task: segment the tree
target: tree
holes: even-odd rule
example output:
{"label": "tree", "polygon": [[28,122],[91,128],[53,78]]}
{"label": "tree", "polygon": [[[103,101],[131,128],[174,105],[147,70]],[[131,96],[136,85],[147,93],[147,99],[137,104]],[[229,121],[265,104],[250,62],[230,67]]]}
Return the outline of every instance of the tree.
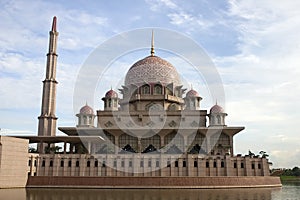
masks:
{"label": "tree", "polygon": [[292,170],[292,174],[295,176],[300,176],[300,168],[298,167],[294,167]]}
{"label": "tree", "polygon": [[37,153],[37,149],[36,149],[33,147],[29,147],[28,150],[29,153]]}
{"label": "tree", "polygon": [[255,157],[255,154],[249,150],[248,153],[248,155],[252,158],[254,155]]}
{"label": "tree", "polygon": [[62,150],[62,147],[58,146],[55,146],[51,147],[45,147],[45,153],[58,153],[61,148]]}
{"label": "tree", "polygon": [[264,151],[260,151],[259,154],[260,154],[262,158],[268,158],[270,156]]}

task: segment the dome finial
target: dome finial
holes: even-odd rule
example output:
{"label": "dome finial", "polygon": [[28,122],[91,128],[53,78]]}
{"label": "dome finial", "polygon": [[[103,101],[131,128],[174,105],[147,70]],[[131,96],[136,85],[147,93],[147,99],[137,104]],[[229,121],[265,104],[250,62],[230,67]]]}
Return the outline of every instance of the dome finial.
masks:
{"label": "dome finial", "polygon": [[152,57],[153,56],[154,56],[155,53],[154,48],[154,32],[152,29],[152,33],[151,44],[151,53],[150,51]]}

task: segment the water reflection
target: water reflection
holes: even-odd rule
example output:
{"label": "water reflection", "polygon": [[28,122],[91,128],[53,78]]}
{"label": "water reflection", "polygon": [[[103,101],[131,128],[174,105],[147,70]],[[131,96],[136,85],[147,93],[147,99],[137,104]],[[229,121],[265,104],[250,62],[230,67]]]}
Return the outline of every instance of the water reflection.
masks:
{"label": "water reflection", "polygon": [[178,190],[173,189],[165,190],[148,190],[143,189],[137,190],[128,190],[120,189],[114,190],[92,189],[74,189],[27,189],[26,192],[27,200],[36,200],[40,199],[47,200],[89,200],[93,199],[102,200],[170,200],[168,199],[177,200],[232,200],[236,199],[243,200],[241,199],[254,200],[272,200],[272,192],[275,189],[237,189],[225,190],[227,189],[219,190],[199,190],[195,189],[191,190]]}
{"label": "water reflection", "polygon": [[39,188],[33,189],[0,189],[0,200],[4,199],[25,200],[89,200],[93,199],[102,200],[270,200],[293,199],[298,199],[300,195],[300,185],[286,185],[281,188],[271,188],[249,189],[212,189],[208,190],[190,189],[163,189],[159,190],[141,189],[131,189],[127,190],[123,189],[66,189],[43,189]]}

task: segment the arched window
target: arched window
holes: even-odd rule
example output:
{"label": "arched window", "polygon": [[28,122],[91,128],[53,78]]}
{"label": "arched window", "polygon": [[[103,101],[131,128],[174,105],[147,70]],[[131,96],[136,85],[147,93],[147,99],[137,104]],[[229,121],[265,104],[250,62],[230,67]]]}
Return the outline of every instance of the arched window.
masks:
{"label": "arched window", "polygon": [[154,94],[162,94],[162,86],[160,85],[155,85],[154,88]]}
{"label": "arched window", "polygon": [[134,137],[130,135],[128,135],[124,133],[125,134],[122,134],[119,138],[119,146],[120,148],[124,148],[125,146],[130,145],[130,147],[136,151],[138,148],[138,141],[137,137]]}
{"label": "arched window", "polygon": [[173,132],[165,136],[164,141],[165,145],[167,145],[167,152],[179,153],[179,151],[183,152],[184,150],[184,139],[181,135],[176,133],[177,132]]}
{"label": "arched window", "polygon": [[189,147],[188,152],[193,153],[198,153],[196,154],[203,153],[204,151],[204,150],[200,148],[204,145],[205,147],[204,140],[205,140],[205,136],[202,134],[198,132],[197,132],[195,133],[194,133],[188,136],[188,141],[187,141],[190,146]]}
{"label": "arched window", "polygon": [[225,165],[224,161],[221,161],[221,168],[224,168],[225,166]]}
{"label": "arched window", "polygon": [[111,107],[111,99],[109,99],[108,102],[108,107]]}
{"label": "arched window", "polygon": [[145,85],[143,86],[142,87],[142,92],[141,90],[142,94],[150,94],[150,86],[149,85]]}
{"label": "arched window", "polygon": [[42,167],[45,167],[45,160],[43,160],[42,163]]}
{"label": "arched window", "polygon": [[146,137],[141,139],[141,146],[142,150],[144,150],[151,145],[155,148],[158,149],[160,148],[160,136],[156,134],[156,135],[151,136],[153,137]]}

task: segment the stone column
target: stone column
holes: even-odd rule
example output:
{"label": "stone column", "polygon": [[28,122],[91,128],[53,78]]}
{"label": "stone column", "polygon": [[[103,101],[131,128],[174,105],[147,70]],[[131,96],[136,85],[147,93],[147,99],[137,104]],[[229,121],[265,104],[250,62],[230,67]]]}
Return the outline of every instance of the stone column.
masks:
{"label": "stone column", "polygon": [[229,137],[230,141],[230,153],[232,157],[234,155],[233,146],[233,137],[231,136]]}
{"label": "stone column", "polygon": [[74,154],[73,153],[74,144],[72,143],[70,143],[69,152],[70,154]]}
{"label": "stone column", "polygon": [[65,142],[64,141],[63,154],[66,154],[66,147],[67,143]]}

